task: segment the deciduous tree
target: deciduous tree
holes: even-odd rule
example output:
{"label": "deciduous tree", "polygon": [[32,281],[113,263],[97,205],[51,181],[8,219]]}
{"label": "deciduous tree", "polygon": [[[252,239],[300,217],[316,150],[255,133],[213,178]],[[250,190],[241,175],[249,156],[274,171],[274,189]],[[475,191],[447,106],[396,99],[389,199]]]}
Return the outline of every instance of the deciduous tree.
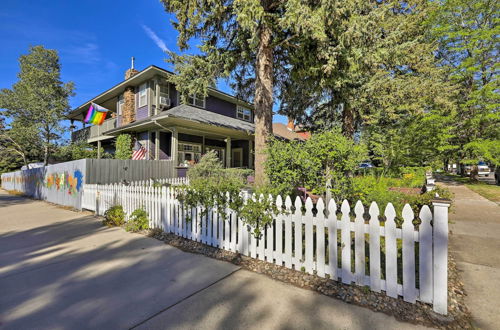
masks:
{"label": "deciduous tree", "polygon": [[0,108],[6,109],[6,115],[23,125],[36,128],[43,141],[43,162],[47,165],[52,151],[52,142],[59,137],[61,130],[60,122],[69,108],[68,99],[73,93],[73,83],[62,83],[61,78],[61,67],[58,55],[56,50],[47,49],[42,46],[32,46],[28,53],[19,57],[20,70],[17,82],[9,89],[1,89],[0,94]]}

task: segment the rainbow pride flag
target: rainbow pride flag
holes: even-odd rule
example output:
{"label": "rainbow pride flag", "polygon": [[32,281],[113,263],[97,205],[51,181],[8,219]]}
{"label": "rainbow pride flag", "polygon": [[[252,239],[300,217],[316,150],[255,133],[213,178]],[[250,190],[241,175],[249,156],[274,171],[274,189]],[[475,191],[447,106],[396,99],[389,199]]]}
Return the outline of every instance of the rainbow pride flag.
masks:
{"label": "rainbow pride flag", "polygon": [[89,108],[88,112],[85,118],[85,123],[88,123],[96,125],[101,125],[104,121],[109,110],[100,106],[96,104],[92,103]]}

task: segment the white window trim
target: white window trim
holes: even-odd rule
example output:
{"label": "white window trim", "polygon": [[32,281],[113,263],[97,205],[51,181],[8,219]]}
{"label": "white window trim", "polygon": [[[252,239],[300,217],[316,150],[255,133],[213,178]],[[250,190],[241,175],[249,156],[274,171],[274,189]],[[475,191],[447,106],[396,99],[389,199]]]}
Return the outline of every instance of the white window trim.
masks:
{"label": "white window trim", "polygon": [[[197,94],[191,94],[188,98],[188,104],[193,106],[198,107],[205,108],[206,106],[206,97],[198,97]],[[201,100],[203,104],[204,105],[200,106],[196,104],[196,101],[198,101]],[[191,98],[193,99],[193,103],[191,103],[189,102],[189,98]]]}
{"label": "white window trim", "polygon": [[124,95],[122,94],[120,94],[118,98],[117,115],[120,116],[123,114],[124,100]]}
{"label": "white window trim", "polygon": [[[162,96],[170,97],[170,91],[169,84],[167,83],[159,83],[159,95]],[[161,88],[164,87],[166,88],[166,93],[161,91]]]}
{"label": "white window trim", "polygon": [[[237,105],[236,114],[236,118],[242,120],[250,122],[252,122],[253,117],[253,113],[252,109],[248,108],[243,106]],[[249,119],[245,119],[244,112],[246,110],[250,111],[250,115]],[[241,110],[243,115],[240,118],[240,110]]]}
{"label": "white window trim", "polygon": [[[182,162],[180,157],[179,159],[179,154],[183,154],[182,159],[185,158],[184,155],[185,153],[193,154],[193,161],[196,157],[195,154],[197,154],[199,155],[199,159],[201,159],[202,153],[202,144],[198,143],[188,142],[180,141],[179,140],[177,149],[178,157],[178,165],[182,165],[183,161]],[[187,151],[181,150],[181,145],[186,145],[195,146],[199,147],[199,151]]]}
{"label": "white window trim", "polygon": [[[139,86],[138,97],[138,108],[140,108],[148,105],[148,86],[146,82]],[[141,103],[141,97],[144,96],[145,98],[144,104]],[[142,92],[141,90],[144,85],[144,89]],[[142,93],[144,94],[141,94]]]}

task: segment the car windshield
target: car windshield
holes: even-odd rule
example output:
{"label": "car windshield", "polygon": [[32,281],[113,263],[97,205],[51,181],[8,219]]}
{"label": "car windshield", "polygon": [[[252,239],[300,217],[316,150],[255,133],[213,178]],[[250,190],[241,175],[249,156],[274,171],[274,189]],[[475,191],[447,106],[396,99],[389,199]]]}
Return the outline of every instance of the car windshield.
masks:
{"label": "car windshield", "polygon": [[478,165],[483,165],[483,166],[487,164],[484,162],[479,162]]}

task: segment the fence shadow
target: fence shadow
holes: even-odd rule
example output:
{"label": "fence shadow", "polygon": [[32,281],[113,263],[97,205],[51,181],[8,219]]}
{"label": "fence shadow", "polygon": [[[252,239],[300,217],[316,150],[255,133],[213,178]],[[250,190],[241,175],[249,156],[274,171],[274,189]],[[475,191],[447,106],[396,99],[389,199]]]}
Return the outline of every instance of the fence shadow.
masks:
{"label": "fence shadow", "polygon": [[270,279],[266,276],[246,271],[238,271],[226,279],[171,308],[136,328],[141,329],[259,329],[398,329],[400,324],[390,317],[381,313],[376,313],[361,307],[350,305],[344,302],[307,290],[301,289]]}
{"label": "fence shadow", "polygon": [[120,229],[102,228],[97,221],[84,217],[21,231],[3,233],[0,237],[0,285],[2,293],[0,297],[0,327],[7,329],[42,328],[129,328],[161,310],[214,282],[233,270],[235,266],[199,256],[185,253],[156,240],[136,234],[127,233]]}
{"label": "fence shadow", "polygon": [[12,195],[0,190],[0,208],[8,207],[9,206],[25,204],[33,203],[34,201],[25,197],[17,195]]}

